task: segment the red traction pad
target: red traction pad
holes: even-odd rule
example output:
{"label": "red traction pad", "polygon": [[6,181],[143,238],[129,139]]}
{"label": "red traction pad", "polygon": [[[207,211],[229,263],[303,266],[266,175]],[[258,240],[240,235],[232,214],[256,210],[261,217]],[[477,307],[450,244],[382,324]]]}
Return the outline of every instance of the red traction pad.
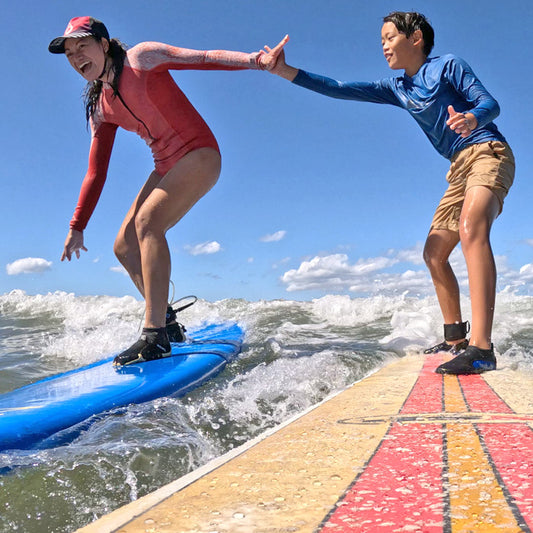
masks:
{"label": "red traction pad", "polygon": [[[392,418],[389,430],[364,468],[319,528],[320,532],[387,532],[400,531],[432,533],[453,531],[445,478],[447,468],[446,433],[450,415],[445,409],[444,376],[434,373],[435,368],[443,361],[439,354],[427,358],[419,377],[398,415]],[[447,375],[445,379],[458,379],[468,411],[462,415],[470,416],[479,439],[517,524],[517,531],[531,532],[533,521],[533,429],[519,415],[508,422],[490,419],[500,414],[507,418],[514,413],[480,375],[456,377]],[[475,413],[480,413],[478,424]]]}

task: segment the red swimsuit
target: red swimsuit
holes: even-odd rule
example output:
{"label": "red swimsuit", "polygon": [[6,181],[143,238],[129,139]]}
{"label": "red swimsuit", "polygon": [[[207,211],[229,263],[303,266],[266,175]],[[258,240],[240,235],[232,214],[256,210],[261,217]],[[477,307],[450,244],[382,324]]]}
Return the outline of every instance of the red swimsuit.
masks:
{"label": "red swimsuit", "polygon": [[184,155],[193,150],[204,147],[210,147],[218,150],[216,139],[205,122],[176,84],[168,71],[189,69],[206,70],[225,70],[258,69],[261,52],[249,54],[239,52],[219,51],[198,51],[174,47],[160,43],[143,42],[128,50],[119,84],[119,96],[113,96],[113,90],[108,84],[104,84],[96,112],[90,121],[92,133],[88,170],[83,182],[78,203],[69,227],[80,231],[84,230],[96,206],[105,182],[116,131],[119,126],[140,135],[152,149],[156,173],[163,177]]}

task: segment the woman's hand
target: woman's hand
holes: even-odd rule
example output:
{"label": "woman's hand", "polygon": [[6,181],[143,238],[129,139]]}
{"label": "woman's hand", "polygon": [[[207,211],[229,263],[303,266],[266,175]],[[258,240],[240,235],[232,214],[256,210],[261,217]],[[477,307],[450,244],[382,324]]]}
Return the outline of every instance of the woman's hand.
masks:
{"label": "woman's hand", "polygon": [[71,229],[69,232],[65,241],[63,253],[61,257],[61,261],[68,260],[70,262],[73,252],[79,260],[80,257],[80,250],[87,251],[87,249],[84,244],[83,232],[77,230]]}

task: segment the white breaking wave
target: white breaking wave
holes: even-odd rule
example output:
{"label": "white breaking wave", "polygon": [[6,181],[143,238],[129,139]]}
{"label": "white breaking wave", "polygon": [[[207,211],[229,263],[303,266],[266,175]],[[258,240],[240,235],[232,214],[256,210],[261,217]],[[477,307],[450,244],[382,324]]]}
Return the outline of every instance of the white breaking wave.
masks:
{"label": "white breaking wave", "polygon": [[[139,405],[133,405],[93,421],[69,445],[45,450],[0,453],[0,472],[15,474],[0,477],[0,531],[24,531],[28,533],[68,533],[130,500],[135,499],[179,477],[304,410],[399,357],[442,340],[442,321],[435,296],[413,297],[408,292],[392,296],[383,294],[361,298],[331,295],[305,302],[282,300],[249,302],[244,300],[200,301],[178,316],[190,331],[204,322],[237,320],[247,332],[241,356],[218,376],[183,398],[164,398]],[[45,377],[104,358],[135,341],[140,332],[144,303],[131,297],[80,297],[62,292],[32,296],[20,291],[0,295],[0,393]],[[509,367],[533,373],[533,297],[503,291],[498,294],[494,330],[499,369]],[[31,486],[32,498],[31,510],[18,496]],[[464,299],[464,319],[469,319],[469,301]]]}

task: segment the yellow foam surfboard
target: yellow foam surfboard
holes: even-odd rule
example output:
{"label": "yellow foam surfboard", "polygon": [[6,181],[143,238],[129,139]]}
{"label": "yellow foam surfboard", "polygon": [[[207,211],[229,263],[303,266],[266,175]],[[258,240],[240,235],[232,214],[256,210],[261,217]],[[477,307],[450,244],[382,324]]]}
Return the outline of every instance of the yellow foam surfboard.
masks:
{"label": "yellow foam surfboard", "polygon": [[213,532],[221,533],[354,532],[531,532],[533,528],[533,376],[506,369],[473,376],[443,376],[433,371],[447,356],[437,354],[430,356],[411,355],[397,361],[277,428],[215,460],[196,471],[82,528],[78,533]]}

